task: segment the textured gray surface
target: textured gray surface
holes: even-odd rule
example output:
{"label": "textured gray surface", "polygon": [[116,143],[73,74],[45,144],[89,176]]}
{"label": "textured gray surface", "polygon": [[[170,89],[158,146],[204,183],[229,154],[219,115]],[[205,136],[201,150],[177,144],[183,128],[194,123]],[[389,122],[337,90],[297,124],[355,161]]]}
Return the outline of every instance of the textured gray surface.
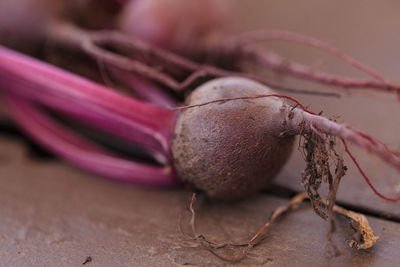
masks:
{"label": "textured gray surface", "polygon": [[[187,194],[179,189],[173,190],[140,189],[123,184],[114,183],[94,177],[61,163],[28,159],[22,146],[14,140],[0,138],[0,266],[80,266],[89,255],[93,260],[85,266],[171,266],[190,265],[211,266],[226,265],[194,242],[185,240],[178,230],[178,217],[187,200]],[[309,34],[329,42],[373,68],[390,80],[397,80],[400,67],[400,43],[398,11],[400,3],[393,1],[330,1],[310,0],[295,4],[291,0],[271,1],[246,0],[240,1],[239,22],[243,30],[262,28],[283,29]],[[339,218],[335,240],[347,254],[338,258],[328,259],[325,255],[327,225],[306,207],[285,217],[267,232],[267,239],[253,250],[240,265],[290,266],[297,265],[324,266],[328,265],[359,266],[398,266],[399,236],[399,224],[387,221],[370,218],[371,226],[381,238],[372,250],[360,253],[346,246],[351,234],[345,222]],[[400,106],[394,97],[368,93],[338,100],[303,96],[297,96],[315,111],[323,110],[324,114],[341,116],[339,120],[348,123],[382,139],[394,148],[400,148],[397,134],[400,129],[400,117],[389,114],[399,114]],[[217,240],[242,242],[247,239],[265,222],[272,210],[287,200],[265,195],[258,195],[243,202],[231,204],[205,204],[201,206],[197,222],[200,231]],[[399,204],[384,202],[372,194],[352,164],[348,163],[350,168],[349,175],[343,179],[338,198],[342,202],[400,218]],[[363,76],[357,72],[326,55],[300,46],[274,42],[269,46],[286,55],[326,70],[348,75]],[[380,189],[391,194],[398,193],[399,175],[375,159],[371,160],[367,154],[356,151],[360,161]],[[300,173],[304,165],[299,152],[295,154],[276,182],[292,189],[300,190]],[[275,76],[277,80],[308,89],[316,89],[320,86],[290,80]]]}
{"label": "textured gray surface", "polygon": [[[178,218],[183,208],[188,202],[188,194],[182,190],[151,190],[138,188],[124,184],[114,183],[85,174],[62,163],[33,161],[27,158],[23,147],[13,139],[0,138],[0,157],[2,164],[0,171],[0,259],[2,266],[80,266],[89,255],[93,261],[84,266],[219,266],[228,265],[202,248],[195,242],[185,239],[178,230]],[[360,252],[347,246],[352,234],[345,220],[337,216],[338,230],[333,237],[346,254],[337,258],[329,258],[325,255],[327,224],[314,214],[311,208],[305,204],[303,208],[280,219],[266,234],[267,238],[250,252],[248,257],[236,266],[260,265],[265,266],[284,266],[303,265],[318,266],[330,264],[349,266],[395,266],[398,259],[400,224],[369,218],[371,226],[381,238],[373,249],[365,252]],[[266,195],[257,195],[245,201],[236,203],[209,203],[199,201],[197,224],[199,231],[216,241],[244,242],[263,224],[273,210],[288,200]],[[220,251],[231,256],[231,251]],[[186,227],[188,220],[183,220]]]}

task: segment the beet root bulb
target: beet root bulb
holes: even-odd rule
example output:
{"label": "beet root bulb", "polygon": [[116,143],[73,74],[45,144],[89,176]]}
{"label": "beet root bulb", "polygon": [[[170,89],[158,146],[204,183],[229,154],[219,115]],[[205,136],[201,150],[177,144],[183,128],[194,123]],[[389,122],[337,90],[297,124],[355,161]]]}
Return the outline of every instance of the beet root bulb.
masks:
{"label": "beet root bulb", "polygon": [[[277,174],[287,160],[291,152],[294,139],[293,135],[282,134],[285,130],[285,118],[281,111],[283,102],[276,98],[265,98],[239,101],[230,101],[186,109],[180,114],[175,129],[175,134],[172,144],[172,152],[177,173],[186,182],[203,191],[211,198],[226,200],[243,198],[266,187]],[[256,82],[242,78],[230,77],[217,79],[198,87],[187,99],[186,105],[200,104],[218,99],[257,95],[272,93],[270,89]]]}
{"label": "beet root bulb", "polygon": [[135,0],[128,3],[121,13],[118,24],[119,29],[126,34],[134,36],[153,44],[175,52],[179,54],[184,54],[190,56],[194,49],[204,49],[203,46],[230,31],[234,24],[232,3],[228,0],[221,0],[217,1],[213,0],[189,1],[185,0]]}

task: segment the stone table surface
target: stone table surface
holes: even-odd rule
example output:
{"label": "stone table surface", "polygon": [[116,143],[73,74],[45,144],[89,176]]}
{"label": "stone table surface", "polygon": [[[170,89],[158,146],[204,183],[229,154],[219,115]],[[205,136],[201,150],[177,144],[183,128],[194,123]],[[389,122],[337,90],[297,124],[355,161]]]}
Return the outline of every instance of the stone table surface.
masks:
{"label": "stone table surface", "polygon": [[[85,266],[227,266],[232,265],[219,259],[200,246],[198,242],[187,239],[179,230],[179,218],[183,214],[183,227],[187,230],[189,213],[182,213],[188,202],[188,193],[180,189],[160,190],[139,188],[119,183],[115,183],[89,175],[68,165],[55,161],[33,160],[27,157],[25,147],[13,139],[0,137],[0,159],[2,163],[0,170],[0,266],[81,266],[89,256],[93,260]],[[333,237],[344,254],[339,257],[328,257],[326,234],[329,226],[313,212],[309,205],[305,204],[301,208],[282,217],[266,233],[266,239],[259,245],[252,249],[246,258],[234,266],[329,266],[397,266],[400,246],[400,224],[368,216],[371,226],[380,239],[374,248],[367,251],[359,251],[347,245],[352,233],[344,217],[336,216],[337,229]],[[196,223],[199,231],[214,241],[242,243],[248,240],[266,221],[274,209],[288,202],[288,199],[264,194],[259,194],[244,201],[233,203],[212,203],[199,201]],[[240,251],[220,250],[225,255],[231,255]]]}

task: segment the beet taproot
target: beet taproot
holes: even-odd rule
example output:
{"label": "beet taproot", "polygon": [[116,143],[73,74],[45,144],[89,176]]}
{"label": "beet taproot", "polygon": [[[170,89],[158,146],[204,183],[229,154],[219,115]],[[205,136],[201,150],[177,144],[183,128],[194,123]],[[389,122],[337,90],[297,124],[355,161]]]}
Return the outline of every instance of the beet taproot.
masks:
{"label": "beet taproot", "polygon": [[[285,130],[285,119],[280,110],[283,102],[279,99],[273,98],[259,99],[218,103],[201,107],[185,110],[180,114],[175,129],[175,137],[172,143],[172,151],[176,170],[181,178],[195,187],[203,191],[210,197],[220,199],[231,199],[242,198],[266,187],[288,159],[291,152],[294,136],[282,134]],[[216,79],[197,88],[187,99],[186,105],[198,104],[218,99],[242,96],[249,96],[272,93],[270,89],[259,83],[244,78],[231,77]]]}

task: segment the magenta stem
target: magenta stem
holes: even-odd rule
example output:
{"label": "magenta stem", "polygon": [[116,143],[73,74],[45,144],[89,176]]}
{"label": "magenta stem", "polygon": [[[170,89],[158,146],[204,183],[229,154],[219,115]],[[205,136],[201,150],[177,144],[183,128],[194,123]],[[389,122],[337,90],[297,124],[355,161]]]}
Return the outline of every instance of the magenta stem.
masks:
{"label": "magenta stem", "polygon": [[37,60],[0,46],[0,85],[2,89],[8,90],[47,106],[61,111],[73,113],[85,121],[114,133],[118,136],[122,136],[139,144],[145,149],[157,150],[168,158],[170,157],[170,148],[169,143],[175,123],[176,112],[150,105],[117,93],[104,86]]}
{"label": "magenta stem", "polygon": [[[277,71],[290,73],[298,77],[317,81],[325,84],[344,87],[345,88],[362,88],[379,89],[383,91],[394,92],[400,93],[400,89],[396,86],[388,82],[380,75],[371,69],[367,67],[330,45],[315,38],[291,32],[275,30],[260,30],[246,33],[234,38],[233,42],[236,42],[238,46],[246,53],[253,57],[258,62],[266,65]],[[272,40],[279,40],[299,43],[317,48],[327,52],[374,78],[376,80],[368,80],[335,75],[316,70],[302,64],[290,61],[278,55],[271,52],[266,52],[250,46],[252,43],[260,41],[269,41]]]}
{"label": "magenta stem", "polygon": [[115,156],[111,153],[99,147],[82,137],[70,131],[53,120],[42,112],[29,101],[17,96],[10,92],[5,92],[4,97],[7,108],[12,117],[21,127],[41,144],[68,161],[82,168],[97,174],[117,180],[143,185],[154,186],[166,186],[178,184],[179,180],[174,175],[173,170],[170,166],[160,167],[145,164],[137,163]]}
{"label": "magenta stem", "polygon": [[13,94],[18,97],[31,100],[42,105],[60,112],[77,121],[81,121],[85,124],[112,134],[116,136],[138,144],[151,155],[161,163],[165,164],[169,161],[169,157],[167,153],[164,152],[159,142],[150,136],[140,131],[137,131],[131,124],[131,122],[119,117],[114,114],[107,112],[92,105],[77,103],[63,99],[54,95],[44,94],[39,90],[27,83],[20,82],[13,82],[10,78],[2,82],[5,87],[13,89]]}
{"label": "magenta stem", "polygon": [[165,107],[172,108],[178,106],[178,102],[174,98],[169,95],[158,86],[145,79],[134,73],[127,72],[116,68],[111,67],[109,70],[112,76],[116,78],[120,82],[133,90],[139,98],[148,102],[156,105],[161,107]]}

